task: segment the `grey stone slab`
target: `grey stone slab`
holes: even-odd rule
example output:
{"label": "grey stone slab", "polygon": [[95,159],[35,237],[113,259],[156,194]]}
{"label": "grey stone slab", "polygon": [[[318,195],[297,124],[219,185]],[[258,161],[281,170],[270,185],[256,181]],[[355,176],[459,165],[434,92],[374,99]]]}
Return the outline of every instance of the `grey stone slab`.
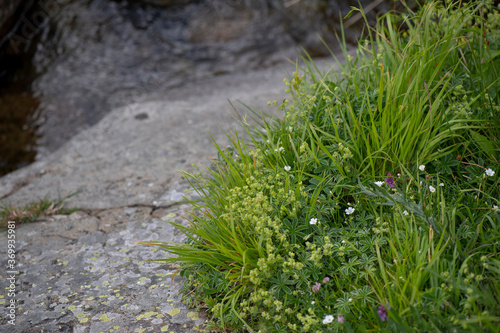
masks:
{"label": "grey stone slab", "polygon": [[[75,220],[70,218],[24,224],[16,228],[16,238],[25,240],[28,245],[17,251],[16,258],[15,290],[17,305],[15,327],[8,324],[7,307],[11,298],[4,293],[0,299],[0,331],[21,332],[77,331],[86,332],[141,332],[145,330],[155,332],[191,332],[202,328],[207,314],[185,307],[179,294],[184,280],[175,274],[177,267],[160,262],[147,261],[166,257],[164,253],[156,248],[137,246],[138,241],[158,239],[173,242],[183,242],[183,237],[165,220],[170,219],[184,224],[182,217],[190,209],[187,204],[167,210],[163,219],[154,217],[138,220],[126,220],[126,224],[116,224],[113,231],[106,233],[95,229],[95,216],[74,216]],[[70,225],[77,223],[83,227],[73,231],[70,238],[66,238],[51,249],[44,248],[51,241],[39,242],[40,239],[50,239],[55,229],[65,224]],[[0,235],[0,257],[7,258],[6,235]],[[5,290],[8,286],[7,273],[1,272],[0,289]],[[106,218],[101,218],[98,224],[106,224],[111,214]],[[2,258],[2,266],[7,263]],[[87,225],[92,227],[85,231]]]}

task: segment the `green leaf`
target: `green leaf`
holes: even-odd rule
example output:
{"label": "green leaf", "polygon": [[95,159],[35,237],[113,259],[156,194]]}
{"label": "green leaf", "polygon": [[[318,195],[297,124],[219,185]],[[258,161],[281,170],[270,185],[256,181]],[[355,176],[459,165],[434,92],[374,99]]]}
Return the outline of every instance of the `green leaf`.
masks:
{"label": "green leaf", "polygon": [[480,134],[472,130],[470,132],[472,139],[486,154],[490,155],[494,155],[496,154],[494,144],[483,135]]}

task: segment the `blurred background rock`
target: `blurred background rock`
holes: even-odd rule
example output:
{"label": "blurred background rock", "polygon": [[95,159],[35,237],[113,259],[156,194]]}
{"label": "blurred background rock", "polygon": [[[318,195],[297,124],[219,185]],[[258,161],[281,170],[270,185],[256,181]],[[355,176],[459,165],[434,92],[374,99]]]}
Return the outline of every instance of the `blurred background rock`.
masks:
{"label": "blurred background rock", "polygon": [[[154,98],[175,99],[175,87],[187,86],[191,82],[212,76],[273,66],[288,59],[295,61],[303,48],[313,57],[328,56],[329,52],[320,39],[324,40],[332,50],[339,50],[335,34],[340,32],[340,20],[359,2],[343,0],[137,0],[36,0],[18,1],[0,0],[0,176],[45,156],[58,148],[79,131],[96,123],[108,112],[117,107]],[[402,5],[392,0],[360,0],[372,25],[377,17],[389,10],[402,10]],[[345,21],[347,39],[351,44],[356,41],[364,25],[359,16],[352,16]]]}

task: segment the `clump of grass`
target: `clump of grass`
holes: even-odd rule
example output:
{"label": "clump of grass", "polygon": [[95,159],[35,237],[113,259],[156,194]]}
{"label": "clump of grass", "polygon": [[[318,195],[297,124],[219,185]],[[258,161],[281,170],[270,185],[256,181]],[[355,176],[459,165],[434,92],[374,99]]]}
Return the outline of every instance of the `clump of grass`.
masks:
{"label": "clump of grass", "polygon": [[42,216],[47,216],[59,214],[69,215],[79,209],[68,209],[64,207],[64,200],[73,195],[62,198],[50,200],[46,197],[39,199],[39,201],[27,204],[21,207],[5,203],[0,207],[0,228],[7,228],[9,221],[14,221],[17,225],[32,222]]}
{"label": "clump of grass", "polygon": [[291,97],[278,107],[285,112],[285,118],[276,120],[256,119],[257,125],[246,125],[250,139],[245,142],[237,132],[228,134],[232,146],[223,148],[214,143],[219,153],[212,166],[202,175],[186,175],[202,199],[192,203],[195,210],[189,219],[189,226],[174,224],[188,239],[185,244],[170,244],[159,241],[146,242],[174,255],[161,260],[168,262],[179,262],[181,275],[186,277],[185,291],[188,304],[208,309],[213,316],[207,328],[217,331],[252,332],[423,332],[434,331],[495,332],[500,323],[500,209],[500,126],[500,82],[492,74],[500,68],[500,28],[498,10],[486,1],[467,5],[432,2],[402,16],[387,14],[359,46],[354,59],[345,52],[346,62],[338,72],[320,72],[311,59],[305,59],[305,66],[285,82]]}

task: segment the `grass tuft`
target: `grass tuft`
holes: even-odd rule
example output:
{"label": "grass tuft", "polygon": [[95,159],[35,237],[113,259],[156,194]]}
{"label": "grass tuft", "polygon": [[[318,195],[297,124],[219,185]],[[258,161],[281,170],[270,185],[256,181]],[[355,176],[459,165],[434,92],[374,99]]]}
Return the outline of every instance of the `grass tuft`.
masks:
{"label": "grass tuft", "polygon": [[64,200],[76,194],[75,193],[63,198],[49,200],[48,198],[39,199],[39,201],[27,204],[22,207],[15,206],[11,204],[4,203],[0,208],[0,228],[7,228],[9,221],[14,221],[16,225],[33,222],[40,217],[60,214],[68,215],[78,210],[79,209],[68,209],[64,207]]}

